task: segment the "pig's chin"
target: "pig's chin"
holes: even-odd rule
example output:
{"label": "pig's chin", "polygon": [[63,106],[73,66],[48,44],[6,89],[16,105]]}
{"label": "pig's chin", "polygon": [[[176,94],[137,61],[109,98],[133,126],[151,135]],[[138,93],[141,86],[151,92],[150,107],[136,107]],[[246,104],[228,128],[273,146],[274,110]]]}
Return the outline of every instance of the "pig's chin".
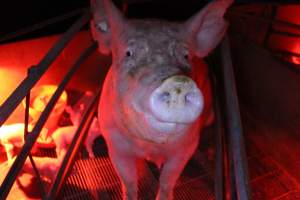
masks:
{"label": "pig's chin", "polygon": [[186,127],[187,127],[188,123],[187,123],[169,122],[160,120],[153,115],[151,114],[146,114],[145,117],[148,124],[151,128],[160,133],[165,134],[179,132]]}

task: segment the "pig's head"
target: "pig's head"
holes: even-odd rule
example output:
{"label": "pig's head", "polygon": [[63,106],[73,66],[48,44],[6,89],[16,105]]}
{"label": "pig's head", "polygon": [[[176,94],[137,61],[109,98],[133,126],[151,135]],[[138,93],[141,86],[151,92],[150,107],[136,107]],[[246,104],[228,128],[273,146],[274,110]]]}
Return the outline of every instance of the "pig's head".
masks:
{"label": "pig's head", "polygon": [[198,82],[191,79],[192,69],[192,61],[195,57],[202,58],[206,56],[220,41],[226,29],[227,25],[223,18],[226,8],[231,4],[232,0],[215,1],[209,4],[197,14],[187,21],[183,23],[177,23],[154,20],[127,20],[114,5],[108,0],[92,0],[92,6],[94,17],[91,23],[91,29],[94,39],[98,41],[99,45],[99,52],[106,54],[112,53],[111,80],[111,87],[114,92],[114,96],[119,106],[119,113],[127,123],[127,127],[142,137],[151,140],[161,140],[175,134],[180,134],[184,128],[197,120],[205,107],[204,96],[203,92],[199,86]]}

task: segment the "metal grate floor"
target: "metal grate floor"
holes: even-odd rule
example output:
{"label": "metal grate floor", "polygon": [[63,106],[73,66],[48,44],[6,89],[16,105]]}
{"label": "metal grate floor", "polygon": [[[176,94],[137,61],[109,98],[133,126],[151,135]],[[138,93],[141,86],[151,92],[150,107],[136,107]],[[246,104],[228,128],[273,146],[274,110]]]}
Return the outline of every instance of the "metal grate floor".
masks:
{"label": "metal grate floor", "polygon": [[[295,156],[292,154],[287,154],[286,151],[281,145],[291,146],[290,141],[288,140],[278,139],[276,136],[276,130],[270,129],[267,130],[267,138],[266,135],[265,124],[261,121],[255,119],[246,111],[243,122],[248,160],[250,183],[252,194],[252,199],[259,200],[300,200],[300,183],[295,178],[294,174],[284,166],[282,160],[285,160],[289,157]],[[300,142],[285,132],[284,135],[295,142]],[[299,169],[296,162],[290,164]],[[278,156],[283,155],[285,156]]]}
{"label": "metal grate floor", "polygon": [[[72,171],[66,182],[62,191],[58,199],[100,199],[117,200],[121,199],[121,184],[107,154],[106,148],[101,138],[96,143],[94,150],[96,153],[96,158],[92,159],[80,158],[76,161]],[[213,190],[213,177],[212,173],[213,167],[212,163],[208,161],[206,156],[199,151],[195,153],[193,159],[188,164],[176,186],[175,191],[175,199],[189,200],[198,199],[209,200],[214,199]],[[155,199],[155,194],[157,193],[158,185],[159,171],[153,164],[145,162],[145,164],[139,166],[139,176],[140,178],[138,187],[139,189],[139,197],[142,199]]]}

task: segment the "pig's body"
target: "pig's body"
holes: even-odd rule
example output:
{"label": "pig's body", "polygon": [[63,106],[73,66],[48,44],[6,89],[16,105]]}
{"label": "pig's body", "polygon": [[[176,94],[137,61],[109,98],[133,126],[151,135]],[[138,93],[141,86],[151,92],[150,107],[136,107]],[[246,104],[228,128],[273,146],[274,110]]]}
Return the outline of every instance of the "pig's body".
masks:
{"label": "pig's body", "polygon": [[[59,168],[61,164],[60,160],[56,159],[57,158],[43,157],[33,157],[33,159],[38,170],[40,174],[43,179],[50,182],[53,181]],[[28,157],[25,162],[22,168],[22,173],[26,173],[30,174],[34,176],[36,175],[31,162],[30,161]],[[11,161],[12,162],[7,162],[7,166],[10,168],[16,158],[17,157],[13,157]]]}
{"label": "pig's body", "polygon": [[[0,129],[0,144],[4,146],[7,156],[8,161],[11,162],[12,156],[13,158],[14,148],[21,148],[24,144],[24,124],[22,123],[15,123],[17,124],[5,125],[1,126]],[[32,125],[28,125],[28,129],[29,131],[33,129]],[[33,152],[37,151],[36,150],[36,146],[35,145],[32,151]],[[42,132],[44,135],[43,131],[48,131],[45,129],[43,129]]]}
{"label": "pig's body", "polygon": [[[78,124],[75,125],[62,127],[57,128],[54,132],[53,131],[52,137],[56,145],[56,153],[59,160],[63,159],[67,151],[78,128]],[[95,139],[101,135],[101,133],[99,129],[97,118],[94,118],[88,132],[87,137],[84,143],[90,157],[93,158],[94,154],[92,148],[93,143]]]}
{"label": "pig's body", "polygon": [[137,199],[137,169],[136,164],[139,159],[147,159],[157,164],[161,169],[159,184],[159,190],[156,198],[160,200],[173,198],[173,189],[181,172],[197,147],[201,130],[212,122],[213,116],[211,105],[212,100],[207,66],[201,58],[207,55],[220,41],[226,29],[226,24],[223,19],[223,15],[231,0],[216,1],[211,3],[200,12],[185,23],[174,23],[156,20],[127,20],[121,14],[108,0],[92,0],[92,5],[94,16],[91,26],[93,36],[99,43],[99,51],[103,53],[112,53],[113,61],[104,83],[98,111],[99,116],[100,128],[108,146],[110,159],[122,182],[124,199]]}

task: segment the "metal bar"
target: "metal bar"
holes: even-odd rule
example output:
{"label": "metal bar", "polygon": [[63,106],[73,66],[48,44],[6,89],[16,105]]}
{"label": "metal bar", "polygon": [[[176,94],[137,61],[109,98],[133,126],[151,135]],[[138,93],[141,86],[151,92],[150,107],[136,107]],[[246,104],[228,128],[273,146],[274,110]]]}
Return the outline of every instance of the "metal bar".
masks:
{"label": "metal bar", "polygon": [[87,9],[79,8],[81,9],[77,9],[65,14],[58,16],[55,17],[33,25],[29,27],[24,28],[14,32],[6,35],[0,39],[0,43],[2,43],[3,42],[28,33],[41,29],[49,25],[65,20],[85,12],[83,11]]}
{"label": "metal bar", "polygon": [[[29,116],[30,98],[30,90],[29,92],[26,96],[25,116],[24,123],[24,141],[26,141],[26,136],[27,136],[29,132],[28,130],[29,120]],[[38,186],[40,190],[42,198],[44,198],[46,195],[46,191],[44,187],[44,185],[41,179],[40,173],[39,173],[31,155],[30,153],[29,155],[30,161],[33,167],[35,173],[37,177],[38,182]],[[28,69],[28,73],[29,75],[32,71],[31,72],[32,67]]]}
{"label": "metal bar", "polygon": [[46,72],[50,65],[59,54],[64,48],[71,40],[76,33],[87,23],[90,18],[90,13],[86,12],[80,19],[75,22],[61,38],[49,51],[46,55],[39,63],[35,69],[35,72],[26,77],[14,91],[6,100],[0,107],[0,127],[5,122],[10,115],[16,108],[21,102],[23,98],[27,95],[30,90],[37,82],[45,72]]}
{"label": "metal bar", "polygon": [[234,178],[236,187],[237,197],[240,200],[246,200],[250,199],[250,192],[248,176],[248,169],[244,141],[243,137],[243,133],[240,115],[239,105],[237,97],[237,93],[234,81],[235,81],[232,65],[230,49],[228,36],[225,36],[225,38],[221,45],[221,58],[223,66],[223,75],[224,85],[225,99],[226,109],[227,125],[229,141],[230,155],[232,159],[232,163],[234,172]]}
{"label": "metal bar", "polygon": [[58,173],[54,182],[48,195],[47,199],[51,200],[55,198],[59,192],[68,174],[71,169],[71,167],[75,161],[75,157],[88,131],[87,131],[90,126],[92,122],[93,116],[97,108],[96,106],[98,103],[99,98],[101,91],[101,89],[99,89],[93,101],[89,106],[84,115],[80,124],[79,125],[73,138],[69,148],[64,158]]}
{"label": "metal bar", "polygon": [[299,57],[300,59],[300,54],[298,53],[288,51],[279,49],[270,49],[271,52],[275,52],[274,53],[283,55],[288,56],[292,56]]}
{"label": "metal bar", "polygon": [[[271,34],[273,30],[273,26],[271,22],[269,22],[267,26],[268,26],[264,39],[263,44],[266,48],[268,47],[268,43],[270,35]],[[277,12],[277,6],[273,5],[271,5],[271,11],[270,20],[274,20],[275,17]]]}
{"label": "metal bar", "polygon": [[233,10],[228,10],[228,12],[227,13],[231,15],[242,16],[240,17],[250,18],[261,22],[275,24],[281,25],[300,30],[300,25],[299,25],[285,21],[273,19],[268,19],[263,17],[247,14],[240,11],[236,11],[232,9]]}
{"label": "metal bar", "polygon": [[212,78],[213,85],[214,101],[215,121],[215,144],[216,148],[215,169],[215,185],[214,183],[215,189],[215,199],[218,200],[223,200],[227,197],[225,197],[225,193],[224,174],[224,166],[223,153],[224,155],[223,149],[224,145],[223,144],[223,132],[221,114],[219,102],[219,97],[217,91],[218,91],[217,86],[216,80]]}
{"label": "metal bar", "polygon": [[[30,98],[30,90],[29,92],[26,96],[25,112],[24,121],[24,142],[26,139],[26,137],[28,133],[29,116]],[[29,67],[28,73],[29,75],[30,71],[31,67],[30,69]]]}
{"label": "metal bar", "polygon": [[218,54],[214,54],[208,57],[207,58],[207,62],[209,66],[210,72],[209,74],[212,86],[213,98],[213,106],[215,118],[214,125],[215,148],[216,153],[215,160],[214,186],[215,199],[218,200],[224,200],[226,199],[226,195],[225,190],[226,192],[225,176],[226,172],[225,171],[225,156],[226,150],[225,152],[224,135],[223,137],[224,131],[223,123],[222,116],[221,118],[222,112],[220,106],[221,97],[220,94],[220,89],[217,80],[218,79],[217,74],[216,70],[218,69],[215,67],[220,65],[217,62],[216,55]]}
{"label": "metal bar", "polygon": [[1,185],[0,192],[0,199],[5,199],[7,196],[24,163],[40,132],[47,119],[63,91],[65,87],[81,64],[85,59],[88,56],[94,51],[97,47],[96,43],[94,43],[89,47],[84,52],[68,72],[55,92],[47,105],[41,115],[32,131],[26,138],[25,144],[23,146],[20,153],[15,160]]}
{"label": "metal bar", "polygon": [[44,199],[46,196],[46,191],[45,186],[41,178],[41,176],[35,163],[33,159],[31,154],[29,152],[29,156],[28,156],[30,160],[32,166],[35,174],[36,175],[39,189],[40,190],[42,199]]}
{"label": "metal bar", "polygon": [[275,34],[284,36],[289,37],[296,38],[300,38],[300,34],[294,33],[289,32],[281,31],[274,30],[271,34]]}

